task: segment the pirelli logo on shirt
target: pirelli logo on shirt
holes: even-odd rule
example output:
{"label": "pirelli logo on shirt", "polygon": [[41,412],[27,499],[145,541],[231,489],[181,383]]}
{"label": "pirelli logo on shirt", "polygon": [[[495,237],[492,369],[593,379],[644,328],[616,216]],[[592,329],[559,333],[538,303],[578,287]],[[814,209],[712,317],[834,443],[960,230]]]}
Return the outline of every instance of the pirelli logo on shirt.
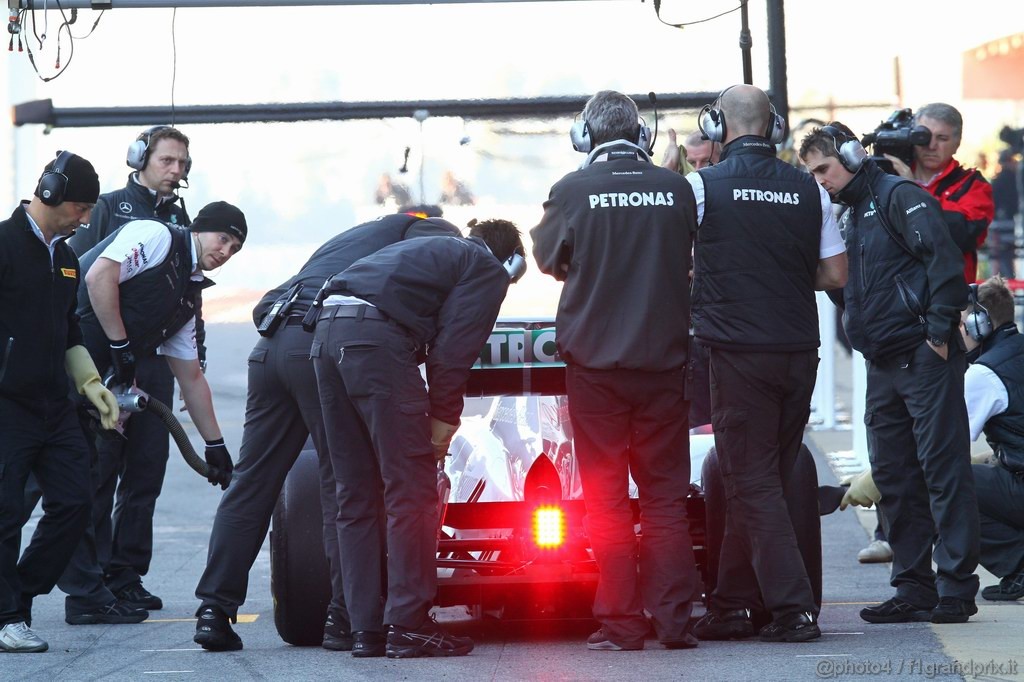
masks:
{"label": "pirelli logo on shirt", "polygon": [[77,270],[73,268],[61,268],[61,273],[64,277],[74,279],[77,277]]}
{"label": "pirelli logo on shirt", "polygon": [[653,192],[646,192],[589,194],[589,209],[617,207],[674,206],[674,192]]}

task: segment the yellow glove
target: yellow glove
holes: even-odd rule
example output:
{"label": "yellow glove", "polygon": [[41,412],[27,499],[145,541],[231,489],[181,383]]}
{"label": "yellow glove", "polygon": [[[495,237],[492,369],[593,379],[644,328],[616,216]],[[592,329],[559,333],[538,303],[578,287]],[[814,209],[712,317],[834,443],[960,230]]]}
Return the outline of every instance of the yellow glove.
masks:
{"label": "yellow glove", "polygon": [[67,349],[65,356],[65,364],[68,375],[74,383],[77,391],[88,399],[98,410],[102,427],[108,430],[113,429],[118,421],[119,409],[114,395],[101,384],[97,369],[85,347],[80,344]]}
{"label": "yellow glove", "polygon": [[452,439],[458,428],[458,425],[452,425],[435,418],[431,418],[431,442],[433,446],[434,454],[437,461],[443,461],[448,452],[449,446]]}
{"label": "yellow glove", "polygon": [[849,489],[845,494],[839,508],[844,511],[850,505],[862,506],[868,508],[879,501],[881,496],[873,481],[871,471],[867,470],[858,475],[854,476],[843,482],[844,485],[849,484]]}

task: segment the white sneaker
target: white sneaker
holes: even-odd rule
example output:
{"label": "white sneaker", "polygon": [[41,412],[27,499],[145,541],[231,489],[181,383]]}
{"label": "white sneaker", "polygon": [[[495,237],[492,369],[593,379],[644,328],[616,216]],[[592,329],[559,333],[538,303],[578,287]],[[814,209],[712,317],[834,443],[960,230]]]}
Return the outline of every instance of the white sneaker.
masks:
{"label": "white sneaker", "polygon": [[887,541],[874,540],[866,547],[858,552],[857,558],[860,563],[882,563],[891,562],[893,558],[893,554],[890,545]]}
{"label": "white sneaker", "polygon": [[6,624],[0,631],[0,651],[16,653],[46,652],[49,645],[25,624],[25,621]]}

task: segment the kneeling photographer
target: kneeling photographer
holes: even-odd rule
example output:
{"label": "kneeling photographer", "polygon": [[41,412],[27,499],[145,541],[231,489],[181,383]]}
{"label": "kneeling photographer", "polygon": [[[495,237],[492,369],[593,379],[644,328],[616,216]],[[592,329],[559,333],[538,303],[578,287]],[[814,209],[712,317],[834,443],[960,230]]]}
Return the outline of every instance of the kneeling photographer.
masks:
{"label": "kneeling photographer", "polygon": [[978,170],[961,166],[954,156],[961,143],[963,120],[957,108],[945,103],[931,103],[920,108],[912,117],[909,109],[898,111],[863,140],[863,144],[872,144],[877,160],[881,156],[883,168],[917,183],[938,200],[951,236],[963,254],[965,280],[970,284],[977,280],[978,248],[984,243],[989,225],[995,216],[991,186]]}
{"label": "kneeling photographer", "polygon": [[[860,616],[870,623],[914,622],[962,623],[977,612],[978,512],[969,457],[969,428],[963,392],[966,353],[957,327],[968,297],[958,250],[949,235],[937,202],[917,184],[883,172],[845,125],[834,123],[813,130],[802,142],[799,155],[813,175],[837,201],[850,207],[843,217],[849,257],[849,280],[838,299],[845,309],[844,327],[851,344],[867,358],[866,420],[872,473],[881,496],[880,508],[889,525],[889,540],[893,553],[891,582],[897,594],[882,604],[862,609]],[[931,569],[934,556],[938,575]]]}

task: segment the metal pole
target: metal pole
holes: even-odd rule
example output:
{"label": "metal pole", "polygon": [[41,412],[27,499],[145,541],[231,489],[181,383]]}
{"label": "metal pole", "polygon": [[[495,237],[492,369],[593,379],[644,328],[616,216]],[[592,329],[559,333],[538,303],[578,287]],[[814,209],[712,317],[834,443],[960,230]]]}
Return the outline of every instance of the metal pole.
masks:
{"label": "metal pole", "polygon": [[741,30],[739,42],[739,46],[741,50],[743,74],[744,84],[753,85],[751,50],[752,46],[752,39],[749,27],[748,2],[743,1],[740,8],[741,12]]}
{"label": "metal pole", "polygon": [[789,112],[786,55],[785,25],[783,0],[767,0],[767,32],[769,47],[769,84],[773,103],[778,114],[787,121],[787,130]]}
{"label": "metal pole", "polygon": [[[111,9],[196,8],[228,8],[261,7],[392,5],[435,4],[468,4],[482,2],[480,0],[296,0],[61,0],[60,6],[66,9],[92,9],[96,10]],[[8,0],[9,9],[55,9],[57,4],[51,0]],[[490,2],[538,2],[543,0],[486,0]]]}

